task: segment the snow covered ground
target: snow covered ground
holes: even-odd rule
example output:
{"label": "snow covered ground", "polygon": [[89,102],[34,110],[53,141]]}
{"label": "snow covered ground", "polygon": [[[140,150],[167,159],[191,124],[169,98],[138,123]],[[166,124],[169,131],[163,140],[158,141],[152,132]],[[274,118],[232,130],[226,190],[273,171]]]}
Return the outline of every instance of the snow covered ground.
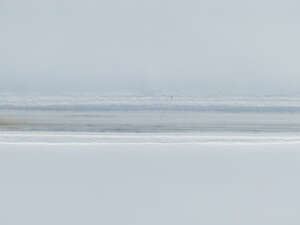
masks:
{"label": "snow covered ground", "polygon": [[239,142],[179,143],[82,143],[65,142],[61,143],[32,142],[25,140],[18,142],[0,142],[0,224],[10,225],[25,224],[35,225],[98,224],[144,224],[164,224],[247,225],[260,224],[265,225],[300,224],[300,183],[299,179],[300,165],[300,144],[296,142],[267,143]]}

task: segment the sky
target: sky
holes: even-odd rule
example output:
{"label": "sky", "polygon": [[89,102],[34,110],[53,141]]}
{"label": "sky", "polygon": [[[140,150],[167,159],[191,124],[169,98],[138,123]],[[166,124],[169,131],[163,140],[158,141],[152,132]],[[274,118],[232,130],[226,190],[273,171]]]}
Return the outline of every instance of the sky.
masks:
{"label": "sky", "polygon": [[175,94],[182,95],[300,95],[300,61],[300,16],[299,12],[300,2],[296,0],[251,0],[246,1],[234,0],[115,0],[108,1],[94,0],[0,0],[0,92],[44,92],[51,93],[66,92],[129,93],[145,95]]}

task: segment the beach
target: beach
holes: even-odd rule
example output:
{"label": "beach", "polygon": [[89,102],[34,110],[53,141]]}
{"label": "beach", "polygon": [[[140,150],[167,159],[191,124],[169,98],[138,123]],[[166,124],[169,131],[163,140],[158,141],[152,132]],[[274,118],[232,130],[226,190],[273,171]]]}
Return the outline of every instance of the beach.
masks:
{"label": "beach", "polygon": [[299,224],[300,220],[299,188],[300,154],[300,106],[297,98],[253,98],[129,97],[65,96],[7,96],[0,96],[0,224],[6,224],[55,225],[76,224],[150,224],[203,224],[208,225]]}
{"label": "beach", "polygon": [[298,224],[300,220],[299,212],[300,208],[298,191],[300,186],[299,178],[300,156],[299,143],[281,144],[239,144],[235,143],[183,144],[145,144],[141,143],[113,144],[57,144],[37,143],[5,144],[1,143],[0,148],[0,197],[0,223],[5,224],[150,224],[250,224]]}
{"label": "beach", "polygon": [[220,0],[179,1],[161,0],[98,1],[62,0],[0,0],[0,225],[300,225],[300,65],[300,31],[300,1],[284,1],[256,0],[252,1]]}

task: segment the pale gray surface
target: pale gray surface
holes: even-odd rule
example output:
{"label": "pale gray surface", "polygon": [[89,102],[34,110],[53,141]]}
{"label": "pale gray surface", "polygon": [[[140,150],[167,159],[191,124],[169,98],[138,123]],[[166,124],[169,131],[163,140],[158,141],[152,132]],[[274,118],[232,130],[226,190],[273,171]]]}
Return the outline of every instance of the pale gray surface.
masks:
{"label": "pale gray surface", "polygon": [[299,192],[300,184],[299,180],[300,160],[299,144],[221,144],[196,144],[192,145],[164,144],[149,145],[141,144],[117,144],[80,146],[76,145],[52,145],[42,144],[10,145],[0,144],[0,223],[8,225],[27,224],[34,225],[97,224],[140,224],[169,224],[248,225],[259,224],[264,225],[299,224],[300,198]]}
{"label": "pale gray surface", "polygon": [[300,2],[295,0],[255,0],[249,1],[225,0],[150,0],[107,1],[89,0],[1,0],[0,8],[0,89],[15,92],[26,92],[89,91],[104,93],[122,93],[126,92],[151,95],[168,93],[206,95],[250,95],[279,94],[299,95],[300,49],[299,39],[300,35],[299,27],[300,19],[299,10]]}

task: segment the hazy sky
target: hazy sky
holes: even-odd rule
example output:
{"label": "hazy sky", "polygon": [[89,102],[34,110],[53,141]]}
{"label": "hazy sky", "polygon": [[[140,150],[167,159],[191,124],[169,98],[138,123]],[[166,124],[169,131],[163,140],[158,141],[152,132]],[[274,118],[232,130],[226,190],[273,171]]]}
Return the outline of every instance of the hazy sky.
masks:
{"label": "hazy sky", "polygon": [[296,0],[251,0],[245,1],[233,0],[111,0],[0,0],[0,88],[4,91],[48,92],[69,91],[87,91],[103,93],[116,93],[129,92],[143,94],[161,94],[170,93],[203,95],[212,94],[230,95],[235,94],[300,94],[300,16],[299,12],[300,2]]}

